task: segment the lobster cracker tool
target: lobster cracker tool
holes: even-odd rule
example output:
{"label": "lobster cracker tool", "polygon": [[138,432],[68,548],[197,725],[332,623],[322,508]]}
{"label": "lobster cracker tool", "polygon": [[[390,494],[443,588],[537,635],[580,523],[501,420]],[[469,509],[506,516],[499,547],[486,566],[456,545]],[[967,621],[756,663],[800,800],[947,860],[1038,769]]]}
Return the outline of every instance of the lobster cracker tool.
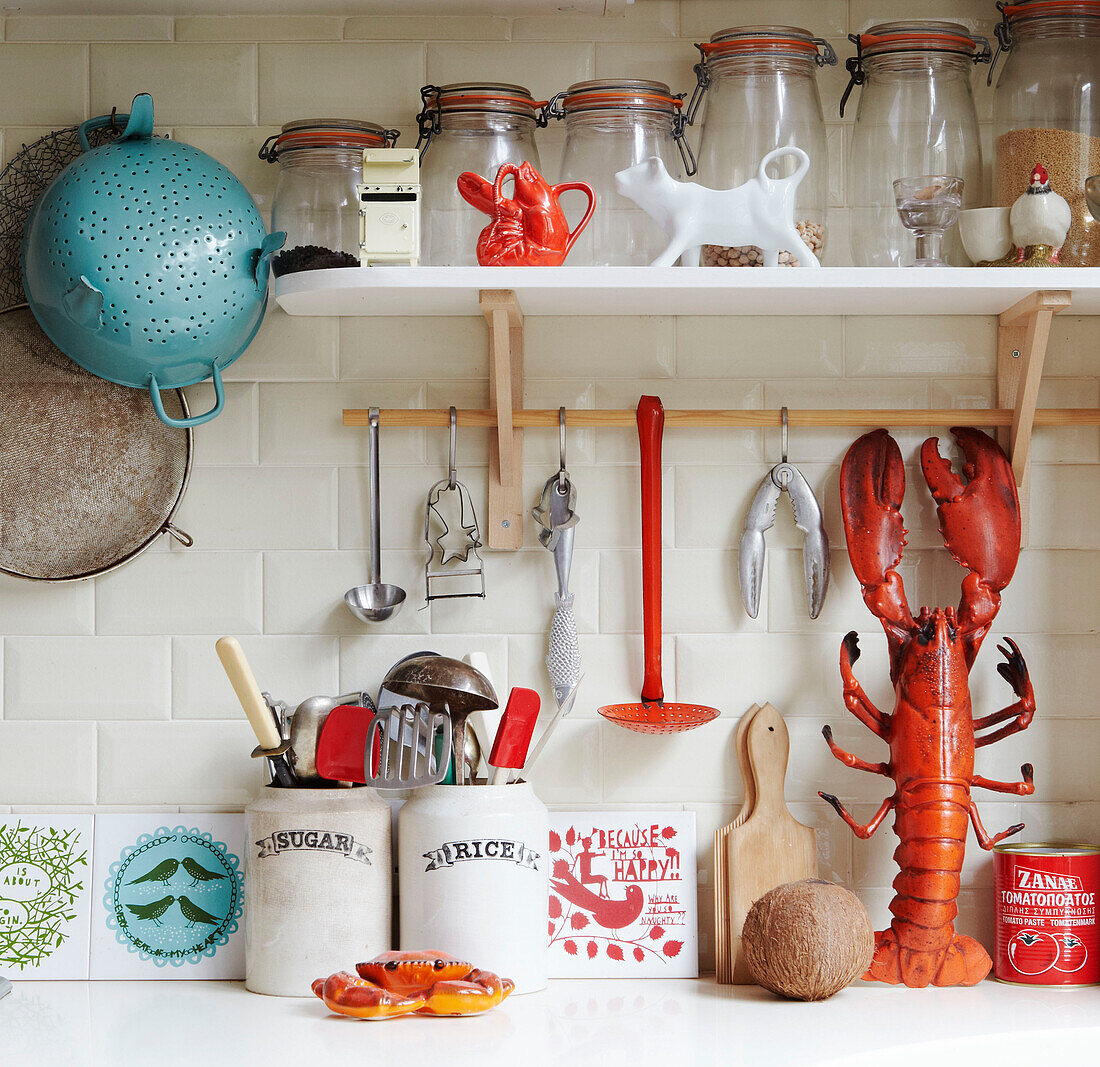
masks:
{"label": "lobster cracker tool", "polygon": [[830,565],[829,543],[823,520],[822,509],[807,481],[798,468],[788,462],[788,411],[784,406],[781,410],[782,424],[782,458],[761,483],[751,504],[740,541],[738,565],[742,600],[748,615],[755,620],[758,614],[766,550],[764,535],[775,523],[778,500],[782,493],[788,493],[791,502],[796,526],[804,535],[803,556],[809,617],[816,620],[822,610],[828,586]]}
{"label": "lobster cracker tool", "polygon": [[[485,596],[484,566],[478,550],[483,545],[470,491],[456,476],[456,409],[452,406],[450,410],[449,465],[448,477],[434,484],[429,491],[425,512],[424,536],[429,552],[425,565],[426,606],[434,600]],[[441,583],[446,592],[437,591]],[[456,561],[458,566],[447,566]],[[470,560],[471,552],[476,563]]]}

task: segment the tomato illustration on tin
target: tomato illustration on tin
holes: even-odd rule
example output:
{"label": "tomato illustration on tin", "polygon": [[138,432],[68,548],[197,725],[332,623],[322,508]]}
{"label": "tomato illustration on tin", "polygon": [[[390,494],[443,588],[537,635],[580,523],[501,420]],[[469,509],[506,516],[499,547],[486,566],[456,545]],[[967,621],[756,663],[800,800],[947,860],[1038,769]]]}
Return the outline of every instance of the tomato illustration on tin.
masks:
{"label": "tomato illustration on tin", "polygon": [[1060,943],[1059,948],[1059,954],[1054,964],[1054,969],[1063,973],[1074,973],[1082,969],[1087,959],[1087,949],[1079,938],[1071,934],[1060,934],[1057,939]]}
{"label": "tomato illustration on tin", "polygon": [[1031,930],[1022,930],[1015,934],[1008,946],[1008,957],[1011,964],[1018,973],[1032,976],[1045,973],[1054,967],[1059,958],[1061,948],[1057,940],[1049,933]]}

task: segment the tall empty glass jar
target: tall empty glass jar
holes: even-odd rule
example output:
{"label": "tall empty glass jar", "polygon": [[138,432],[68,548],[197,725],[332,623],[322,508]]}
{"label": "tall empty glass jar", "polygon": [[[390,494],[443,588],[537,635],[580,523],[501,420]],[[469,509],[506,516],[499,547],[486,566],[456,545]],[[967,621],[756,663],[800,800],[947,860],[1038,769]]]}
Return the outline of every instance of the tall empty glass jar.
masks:
{"label": "tall empty glass jar", "polygon": [[399,133],[370,122],[338,119],[310,119],[287,122],[279,134],[267,139],[259,152],[260,158],[280,165],[272,206],[272,228],[287,231],[285,248],[272,258],[272,269],[276,276],[304,270],[351,266],[359,267],[359,195],[356,187],[362,180],[363,148],[393,146]]}
{"label": "tall empty glass jar", "polygon": [[[682,98],[672,94],[666,83],[644,80],[598,80],[576,83],[552,99],[546,112],[553,118],[564,119],[566,135],[560,171],[561,182],[581,181],[590,185],[596,194],[598,208],[569,255],[570,265],[648,265],[669,243],[665,234],[637,204],[617,193],[614,174],[654,156],[661,159],[670,175],[679,181],[694,170],[694,162],[683,136]],[[561,199],[572,228],[578,223],[588,203],[582,194],[566,192]]]}
{"label": "tall empty glass jar", "polygon": [[[700,81],[691,104],[689,121],[695,121],[701,102],[706,104],[699,147],[698,183],[721,190],[741,185],[757,173],[762,158],[777,147],[797,146],[810,156],[810,169],[797,190],[795,220],[806,242],[820,259],[825,242],[828,195],[828,165],[825,129],[816,76],[819,67],[837,62],[832,46],[803,28],[784,26],[743,26],[715,32],[708,44],[698,45],[704,59],[695,67]],[[703,265],[761,265],[760,250],[754,247],[730,248],[710,245],[703,248]],[[787,177],[797,169],[797,161],[789,156],[775,166],[774,178]],[[780,264],[794,265],[797,261],[787,252],[781,254]]]}
{"label": "tall empty glass jar", "polygon": [[479,234],[489,222],[488,217],[467,203],[457,191],[458,175],[469,170],[493,182],[501,164],[528,162],[542,172],[535,140],[536,125],[546,101],[536,101],[525,87],[504,83],[472,82],[422,87],[423,110],[418,116],[420,132],[422,208],[423,262],[429,265],[477,265],[476,246]]}
{"label": "tall empty glass jar", "polygon": [[[848,156],[848,200],[851,206],[851,254],[856,266],[900,266],[913,260],[913,241],[897,214],[893,183],[896,179],[924,175],[949,175],[964,179],[963,207],[982,207],[984,178],[978,121],[970,81],[971,66],[991,59],[989,43],[983,38],[971,37],[964,26],[951,22],[909,21],[880,24],[853,38],[858,54],[847,62],[852,78],[841,104],[841,113],[854,86],[863,86]],[[943,258],[951,265],[968,265],[956,228],[944,240]]]}
{"label": "tall empty glass jar", "polygon": [[997,84],[994,101],[994,204],[1008,207],[1026,190],[1033,167],[1039,162],[1047,169],[1053,189],[1070,203],[1072,224],[1058,261],[1064,265],[1100,266],[1100,220],[1094,219],[1085,202],[1084,185],[1087,178],[1100,172],[1100,3],[1095,0],[1034,0],[1018,4],[998,3],[1003,18],[997,34],[1002,49],[1008,53]]}

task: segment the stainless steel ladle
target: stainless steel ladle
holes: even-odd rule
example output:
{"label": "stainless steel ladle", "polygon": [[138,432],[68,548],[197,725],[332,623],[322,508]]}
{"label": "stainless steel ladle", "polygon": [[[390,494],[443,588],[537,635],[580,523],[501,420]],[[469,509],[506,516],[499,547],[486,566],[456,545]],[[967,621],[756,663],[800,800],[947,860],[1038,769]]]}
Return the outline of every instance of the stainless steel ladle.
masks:
{"label": "stainless steel ladle", "polygon": [[350,589],[345,595],[344,600],[352,614],[363,622],[378,623],[386,621],[398,611],[406,598],[405,590],[395,585],[382,583],[380,577],[380,521],[379,458],[379,408],[369,408],[369,512],[371,531],[369,583]]}

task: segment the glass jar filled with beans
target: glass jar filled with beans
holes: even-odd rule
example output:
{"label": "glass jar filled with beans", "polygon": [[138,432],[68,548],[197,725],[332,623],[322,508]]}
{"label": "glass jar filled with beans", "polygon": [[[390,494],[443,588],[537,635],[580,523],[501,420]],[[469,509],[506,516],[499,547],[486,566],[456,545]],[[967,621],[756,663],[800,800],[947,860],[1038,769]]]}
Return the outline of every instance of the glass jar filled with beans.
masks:
{"label": "glass jar filled with beans", "polygon": [[[828,164],[825,128],[816,75],[819,67],[837,64],[836,54],[827,42],[798,27],[768,25],[728,28],[713,34],[709,43],[698,45],[703,60],[695,67],[699,84],[689,107],[689,122],[694,121],[704,100],[706,105],[698,153],[698,183],[721,190],[738,186],[756,175],[762,158],[777,147],[796,146],[810,155],[810,169],[796,191],[795,223],[805,242],[820,260],[825,247],[828,194]],[[760,248],[705,245],[702,251],[702,266],[762,266]],[[772,166],[772,178],[787,178],[799,165],[794,157],[786,157]],[[781,251],[779,265],[800,265],[790,251]]]}

